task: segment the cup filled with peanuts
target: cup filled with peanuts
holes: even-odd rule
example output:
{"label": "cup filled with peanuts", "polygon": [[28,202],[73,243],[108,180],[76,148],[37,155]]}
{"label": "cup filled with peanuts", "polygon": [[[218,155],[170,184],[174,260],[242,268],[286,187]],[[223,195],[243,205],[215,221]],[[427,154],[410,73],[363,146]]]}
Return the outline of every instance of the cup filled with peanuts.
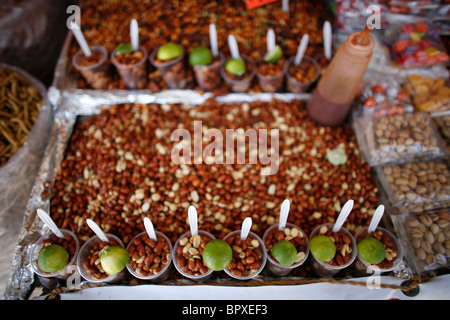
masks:
{"label": "cup filled with peanuts", "polygon": [[[223,239],[232,249],[232,259],[229,265],[223,270],[231,277],[240,280],[248,280],[255,277],[264,269],[267,259],[267,251],[263,240],[255,233],[251,231],[251,218],[246,218],[243,223],[241,230],[235,230],[230,233]],[[249,221],[249,226],[246,227],[247,221]]]}
{"label": "cup filled with peanuts", "polygon": [[130,259],[128,252],[125,248],[123,243],[116,235],[105,233],[106,239],[102,239],[97,235],[94,236],[87,240],[81,248],[77,260],[77,267],[79,272],[83,278],[90,282],[97,283],[114,283],[123,279],[126,273],[126,266]]}
{"label": "cup filled with peanuts", "polygon": [[320,75],[320,70],[318,65],[316,61],[312,58],[308,56],[304,56],[300,64],[295,66],[294,61],[295,57],[288,58],[287,62],[286,81],[287,91],[294,93],[302,93],[307,92],[318,79]]}

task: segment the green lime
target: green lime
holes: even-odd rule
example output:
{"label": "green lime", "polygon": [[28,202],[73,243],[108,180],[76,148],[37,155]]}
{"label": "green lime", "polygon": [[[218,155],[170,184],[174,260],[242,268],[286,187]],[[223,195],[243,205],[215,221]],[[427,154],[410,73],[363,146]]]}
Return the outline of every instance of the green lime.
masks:
{"label": "green lime", "polygon": [[336,166],[340,165],[344,165],[347,161],[347,156],[344,150],[340,149],[341,148],[335,148],[337,149],[327,150],[326,153],[326,157],[328,161],[332,164]]}
{"label": "green lime", "polygon": [[225,70],[232,75],[241,76],[246,73],[246,66],[245,61],[241,58],[231,58],[226,62],[225,66]]}
{"label": "green lime", "polygon": [[190,65],[194,66],[195,65],[208,65],[212,62],[213,58],[211,52],[208,48],[200,46],[198,46],[191,51],[188,58]]}
{"label": "green lime", "polygon": [[297,257],[297,251],[295,246],[290,242],[286,240],[283,240],[278,242],[272,247],[271,252],[273,257],[282,265],[287,266],[291,266],[295,261]]}
{"label": "green lime", "polygon": [[231,262],[232,258],[232,250],[228,243],[223,240],[219,239],[215,239],[207,243],[204,248],[202,256],[204,262],[208,268],[215,271],[219,271],[223,270],[228,267]]}
{"label": "green lime", "polygon": [[372,237],[368,237],[363,239],[359,242],[357,246],[358,252],[361,258],[370,264],[377,264],[381,262],[385,259],[386,255],[386,251],[384,247],[381,242],[377,239]]}
{"label": "green lime", "polygon": [[158,49],[157,54],[157,59],[163,61],[171,60],[176,58],[180,56],[182,54],[182,50],[180,46],[178,44],[171,42],[170,42],[163,45]]}
{"label": "green lime", "polygon": [[336,253],[336,247],[334,243],[331,238],[325,235],[319,235],[312,238],[310,242],[310,250],[314,257],[321,261],[326,262],[331,261],[334,257]]}
{"label": "green lime", "polygon": [[283,54],[282,50],[280,46],[276,45],[274,49],[266,53],[266,54],[264,57],[264,61],[270,63],[275,63],[281,58]]}
{"label": "green lime", "polygon": [[126,266],[130,258],[128,251],[124,248],[119,246],[110,246],[103,250],[101,254],[100,259],[101,265],[103,269],[108,275],[112,275],[121,272]]}
{"label": "green lime", "polygon": [[45,247],[40,250],[38,257],[38,265],[41,270],[45,272],[52,273],[56,272],[62,269],[66,266],[68,262],[69,254],[65,248],[60,245],[53,244]]}
{"label": "green lime", "polygon": [[125,54],[132,53],[134,51],[131,45],[126,43],[122,43],[118,45],[115,51],[115,55]]}

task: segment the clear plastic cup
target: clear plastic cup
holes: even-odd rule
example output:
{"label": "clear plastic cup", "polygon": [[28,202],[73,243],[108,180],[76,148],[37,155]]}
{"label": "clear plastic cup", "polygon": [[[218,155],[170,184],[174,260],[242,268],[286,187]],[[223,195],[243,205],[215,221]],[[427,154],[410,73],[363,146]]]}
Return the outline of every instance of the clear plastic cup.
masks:
{"label": "clear plastic cup", "polygon": [[[182,268],[178,265],[177,260],[177,252],[178,248],[180,245],[180,240],[186,237],[190,238],[191,236],[191,231],[187,232],[181,236],[179,238],[176,242],[173,248],[172,255],[173,263],[178,272],[183,276],[189,279],[197,281],[204,281],[208,279],[212,276],[214,270],[210,269],[206,272],[206,273],[198,275],[193,275],[186,272],[182,270]],[[202,230],[198,230],[198,234],[201,236],[206,236],[212,240],[216,239],[213,235],[208,232]]]}
{"label": "clear plastic cup", "polygon": [[[379,272],[380,274],[389,272],[395,270],[399,266],[403,259],[403,251],[401,246],[397,238],[389,231],[381,227],[377,227],[374,232],[380,231],[384,234],[388,236],[395,245],[397,249],[397,253],[391,266],[387,267],[380,267],[376,265],[371,264],[362,259],[358,251],[357,257],[355,263],[355,268],[359,274],[364,275],[370,275],[375,272]],[[357,232],[355,236],[356,244],[365,237],[370,236],[368,232],[368,227],[364,227]]]}
{"label": "clear plastic cup", "polygon": [[214,61],[209,65],[197,65],[193,66],[194,73],[196,81],[200,87],[200,88],[204,90],[211,91],[220,87],[222,79],[220,75],[220,69],[223,65],[225,61],[225,57],[223,53],[219,53],[219,59]]}
{"label": "clear plastic cup", "polygon": [[295,57],[292,57],[287,60],[286,77],[287,82],[286,84],[288,92],[297,93],[302,93],[307,92],[318,79],[320,75],[320,70],[318,66],[316,61],[312,58],[308,56],[304,56],[301,65],[306,62],[308,62],[312,64],[315,70],[315,75],[312,80],[307,82],[299,81],[290,75],[289,68],[293,65]]}
{"label": "clear plastic cup", "polygon": [[[248,275],[242,276],[235,275],[232,271],[229,270],[230,267],[224,269],[225,273],[231,277],[238,280],[248,280],[253,278],[260,274],[264,268],[266,264],[267,258],[267,253],[265,245],[262,239],[258,235],[251,231],[250,231],[247,239],[251,240],[255,239],[258,241],[259,245],[256,250],[260,259],[260,267],[254,272]],[[227,244],[231,237],[240,237],[241,230],[237,230],[228,234],[223,240],[227,242]],[[233,260],[237,259],[234,257],[235,253],[233,248]]]}
{"label": "clear plastic cup", "polygon": [[65,238],[70,237],[75,240],[75,251],[72,257],[66,266],[62,269],[56,272],[52,273],[48,273],[41,270],[38,265],[38,256],[40,251],[43,247],[42,245],[44,240],[50,239],[54,236],[53,232],[47,233],[40,238],[36,243],[33,248],[31,252],[31,265],[34,272],[36,274],[40,277],[47,278],[54,278],[63,280],[67,280],[68,277],[74,273],[70,268],[71,266],[75,266],[80,251],[78,238],[74,233],[69,230],[63,229],[59,230],[64,234]]}
{"label": "clear plastic cup", "polygon": [[250,87],[253,79],[256,73],[256,65],[254,60],[242,54],[241,57],[245,61],[246,65],[252,65],[251,72],[241,79],[234,79],[227,75],[225,71],[225,63],[221,66],[220,71],[222,77],[225,81],[231,91],[236,92],[247,92]]}
{"label": "clear plastic cup", "polygon": [[[169,246],[168,263],[156,274],[148,275],[146,276],[139,273],[128,263],[126,267],[131,274],[135,277],[142,280],[147,280],[153,282],[162,282],[168,278],[170,272],[170,268],[172,260],[172,245],[170,241],[167,236],[162,233],[158,231],[155,231],[157,239],[163,238]],[[127,247],[127,251],[129,251],[133,244],[133,239],[143,237],[147,235],[146,230],[133,238],[130,242]]]}
{"label": "clear plastic cup", "polygon": [[141,59],[137,62],[132,64],[122,64],[116,60],[116,49],[111,55],[111,60],[113,64],[116,68],[122,80],[128,89],[142,89],[146,87],[148,80],[148,75],[146,66],[146,62],[148,57],[148,51],[143,47],[139,45],[139,51],[143,54]]}
{"label": "clear plastic cup", "polygon": [[[311,251],[310,256],[312,260],[312,266],[316,274],[322,277],[333,277],[334,275],[350,266],[354,261],[356,257],[357,253],[357,247],[355,239],[351,233],[345,228],[342,226],[339,232],[342,232],[351,239],[351,250],[349,259],[347,263],[340,265],[332,265],[328,263],[319,260],[314,257]],[[324,226],[333,234],[332,229],[334,224],[330,223],[326,223],[318,226],[311,233],[309,239],[310,243],[313,237],[320,234],[324,234],[321,231]],[[337,250],[336,254],[340,253]]]}
{"label": "clear plastic cup", "polygon": [[159,48],[154,49],[151,54],[149,59],[151,63],[160,73],[166,83],[170,89],[181,89],[187,86],[188,80],[188,75],[184,60],[185,53],[185,49],[181,46],[182,52],[179,57],[166,62],[158,62],[156,58],[157,54]]}
{"label": "clear plastic cup", "polygon": [[[77,267],[80,274],[83,278],[90,282],[97,283],[114,283],[119,281],[123,279],[126,273],[126,267],[121,272],[114,274],[102,279],[98,279],[94,278],[88,274],[87,269],[82,265],[87,258],[91,249],[97,244],[102,242],[98,236],[94,236],[86,241],[81,248],[77,260]],[[106,233],[106,237],[111,241],[115,240],[120,246],[124,248],[123,242],[116,236],[112,234]]]}
{"label": "clear plastic cup", "polygon": [[283,91],[284,87],[285,77],[287,67],[286,63],[283,68],[282,72],[279,73],[275,75],[264,75],[258,72],[258,68],[256,72],[256,73],[258,80],[259,85],[264,92],[278,92]]}
{"label": "clear plastic cup", "polygon": [[321,76],[325,73],[328,66],[331,61],[331,60],[328,61],[325,56],[324,52],[319,52],[314,58],[319,68],[320,72],[320,76]]}
{"label": "clear plastic cup", "polygon": [[102,46],[98,45],[94,45],[90,47],[94,57],[95,56],[100,56],[99,60],[94,63],[89,63],[90,57],[85,56],[82,50],[77,51],[73,57],[72,60],[73,67],[77,69],[82,75],[90,86],[95,89],[107,89],[107,88],[111,81],[111,67],[108,61],[108,53],[106,48]]}
{"label": "clear plastic cup", "polygon": [[263,240],[266,246],[266,250],[268,251],[267,256],[267,266],[271,273],[277,276],[283,276],[287,274],[296,268],[300,266],[307,260],[309,253],[309,241],[307,236],[303,230],[297,226],[291,223],[286,223],[286,227],[290,229],[294,228],[298,230],[299,234],[302,235],[305,241],[305,250],[303,251],[304,257],[296,263],[290,266],[286,266],[282,265],[275,260],[271,255],[269,251],[270,251],[266,241],[270,233],[277,231],[279,226],[277,224],[270,227],[266,230],[263,236]]}

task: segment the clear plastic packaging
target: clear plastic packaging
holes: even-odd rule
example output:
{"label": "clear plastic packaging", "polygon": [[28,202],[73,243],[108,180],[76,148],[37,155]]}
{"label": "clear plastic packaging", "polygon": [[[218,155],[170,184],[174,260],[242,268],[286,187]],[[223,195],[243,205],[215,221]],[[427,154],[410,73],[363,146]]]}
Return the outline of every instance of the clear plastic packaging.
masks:
{"label": "clear plastic packaging", "polygon": [[448,78],[436,78],[414,74],[410,74],[403,85],[403,89],[412,97],[412,102],[416,111],[433,113],[436,112],[450,111],[450,84]]}
{"label": "clear plastic packaging", "polygon": [[404,163],[412,161],[427,160],[445,156],[445,152],[443,142],[437,131],[436,127],[428,113],[417,112],[415,113],[410,113],[378,116],[373,114],[367,116],[365,126],[359,128],[365,135],[365,139],[367,143],[367,161],[371,166],[380,165],[391,163]]}
{"label": "clear plastic packaging", "polygon": [[450,155],[450,114],[434,117],[433,118],[439,133],[444,142],[447,153],[448,154]]}
{"label": "clear plastic packaging", "polygon": [[450,171],[447,162],[443,159],[432,161],[414,162],[402,164],[395,164],[376,167],[376,174],[383,190],[387,196],[391,206],[395,208],[400,212],[419,212],[448,207],[450,204],[450,186],[449,182],[450,176]]}
{"label": "clear plastic packaging", "polygon": [[405,259],[411,269],[417,274],[423,276],[435,276],[441,273],[447,273],[450,268],[450,215],[447,209],[438,211],[425,211],[414,213],[409,212],[404,214],[392,216],[392,221],[400,242],[404,250]]}
{"label": "clear plastic packaging", "polygon": [[[172,245],[169,239],[162,233],[158,231],[155,231],[157,240],[161,237],[168,246],[170,251],[167,254],[167,261],[164,266],[158,273],[146,275],[139,271],[130,264],[132,258],[134,259],[130,249],[134,246],[134,240],[139,238],[141,243],[146,241],[141,239],[149,239],[146,230],[133,238],[129,243],[126,250],[130,253],[130,261],[126,266],[131,275],[137,278],[143,280],[147,280],[156,283],[162,282],[168,278],[170,272],[170,268],[172,260]],[[146,255],[139,256],[138,260],[143,259],[142,263],[149,268],[154,266],[154,264],[160,265],[163,261],[163,256],[159,258],[160,262],[157,264],[153,257],[151,264],[152,265],[146,264],[145,258],[141,258],[149,256]],[[147,244],[143,243],[142,246],[145,251]],[[137,245],[135,250],[139,250],[139,245]],[[151,270],[143,270],[146,272]],[[157,243],[160,243],[156,241],[155,248]],[[149,254],[153,254],[151,251]],[[139,268],[141,269],[145,267]]]}

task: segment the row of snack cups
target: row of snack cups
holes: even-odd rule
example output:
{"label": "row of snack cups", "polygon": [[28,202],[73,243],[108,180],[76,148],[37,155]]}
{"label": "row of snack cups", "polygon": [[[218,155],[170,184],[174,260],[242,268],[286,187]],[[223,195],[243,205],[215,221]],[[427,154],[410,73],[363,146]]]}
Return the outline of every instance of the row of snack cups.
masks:
{"label": "row of snack cups", "polygon": [[[128,89],[143,89],[147,87],[148,81],[148,76],[146,64],[147,60],[159,71],[164,81],[170,89],[181,89],[186,88],[189,70],[186,65],[185,49],[177,44],[169,43],[179,47],[180,53],[177,57],[166,61],[159,61],[157,58],[160,47],[153,50],[150,55],[142,45],[138,49],[141,53],[140,60],[131,64],[118,63],[116,50],[109,55],[107,49],[99,44],[90,46],[91,51],[99,57],[96,61],[90,60],[84,54],[82,50],[77,51],[72,59],[72,66],[79,71],[93,89],[107,89],[112,78],[110,62],[114,65],[123,82]],[[294,64],[294,57],[287,59],[279,73],[274,75],[263,75],[258,72],[257,63],[249,57],[242,55],[243,60],[249,67],[247,73],[237,79],[230,76],[224,68],[227,60],[221,51],[218,57],[208,65],[193,65],[195,80],[202,89],[209,91],[220,88],[222,78],[232,92],[247,92],[256,75],[261,89],[266,92],[279,92],[283,90],[286,80],[286,89],[293,93],[303,93],[310,89],[320,76],[321,70],[316,60],[309,56],[305,56],[301,66],[307,64],[314,69],[314,78],[307,81],[300,81],[290,74],[289,69]]]}
{"label": "row of snack cups", "polygon": [[[92,237],[80,247],[76,235],[68,230],[60,229],[65,239],[56,237],[53,232],[47,233],[37,241],[31,253],[31,265],[34,272],[40,277],[67,280],[74,270],[69,267],[74,265],[81,276],[89,282],[98,283],[114,283],[124,279],[127,270],[136,278],[156,283],[168,279],[172,262],[177,270],[182,276],[195,281],[204,281],[211,277],[214,271],[223,271],[231,277],[238,280],[249,280],[260,274],[266,267],[273,276],[283,276],[304,264],[309,256],[314,272],[321,277],[328,278],[353,265],[353,272],[358,275],[371,275],[376,269],[380,274],[390,272],[398,267],[403,258],[403,252],[396,237],[386,229],[378,227],[369,235],[367,227],[361,228],[354,237],[345,227],[340,227],[338,231],[333,231],[334,225],[329,223],[317,226],[308,237],[300,227],[286,222],[284,226],[274,225],[266,230],[262,239],[249,229],[245,241],[241,240],[242,230],[235,230],[224,237],[223,242],[229,245],[233,257],[224,269],[216,270],[206,267],[202,253],[205,245],[217,238],[202,229],[194,233],[201,238],[194,239],[192,231],[183,234],[173,246],[165,234],[155,230],[156,241],[150,240],[147,230],[133,237],[126,249],[121,239],[112,234],[103,234],[109,239],[106,243],[100,239],[98,235]],[[38,256],[45,245],[57,243],[66,248],[69,242],[76,245],[70,248],[67,263],[64,267],[54,272],[44,272],[38,264]],[[358,249],[361,239],[377,237],[386,249],[386,257],[376,267],[362,258]],[[101,270],[103,266],[100,261],[101,251],[113,246],[122,248],[126,258],[121,260],[122,266],[113,273],[109,274]],[[298,244],[295,261],[281,264],[274,256],[273,246],[282,241]],[[337,249],[331,258],[323,259],[324,248],[319,252],[311,247],[311,242],[334,243]],[[198,257],[188,257],[184,264],[180,261],[184,253],[188,253]],[[185,268],[192,258],[199,268]],[[254,269],[246,268],[244,260],[249,257]],[[153,260],[144,263],[145,259]],[[190,247],[183,252],[186,246]]]}

